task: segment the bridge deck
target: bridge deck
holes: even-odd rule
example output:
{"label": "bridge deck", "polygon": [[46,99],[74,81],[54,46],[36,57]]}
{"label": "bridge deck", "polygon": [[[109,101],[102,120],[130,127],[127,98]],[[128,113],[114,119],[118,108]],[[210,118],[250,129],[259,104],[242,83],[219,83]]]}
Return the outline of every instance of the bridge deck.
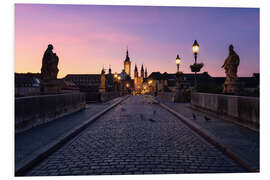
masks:
{"label": "bridge deck", "polygon": [[35,175],[87,175],[110,174],[150,174],[181,173],[247,172],[241,167],[205,140],[190,129],[174,116],[157,105],[152,103],[152,98],[143,96],[132,96],[96,121],[73,139],[37,165],[26,174],[30,176]]}

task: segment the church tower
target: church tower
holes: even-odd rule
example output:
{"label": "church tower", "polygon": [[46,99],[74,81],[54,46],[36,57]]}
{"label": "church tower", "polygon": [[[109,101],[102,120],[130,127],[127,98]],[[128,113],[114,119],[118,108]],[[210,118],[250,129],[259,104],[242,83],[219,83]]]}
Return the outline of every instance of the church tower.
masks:
{"label": "church tower", "polygon": [[144,70],[143,65],[142,63],[141,70],[141,77],[144,78]]}
{"label": "church tower", "polygon": [[124,62],[124,70],[126,74],[130,76],[131,74],[130,73],[131,63],[128,53],[128,49],[126,53],[126,58]]}
{"label": "church tower", "polygon": [[137,77],[138,77],[138,71],[136,63],[135,65],[134,74],[134,78]]}
{"label": "church tower", "polygon": [[136,92],[138,88],[138,80],[139,76],[137,66],[135,63],[134,74],[134,87]]}
{"label": "church tower", "polygon": [[143,78],[147,78],[148,74],[147,72],[147,68],[145,68],[145,77]]}

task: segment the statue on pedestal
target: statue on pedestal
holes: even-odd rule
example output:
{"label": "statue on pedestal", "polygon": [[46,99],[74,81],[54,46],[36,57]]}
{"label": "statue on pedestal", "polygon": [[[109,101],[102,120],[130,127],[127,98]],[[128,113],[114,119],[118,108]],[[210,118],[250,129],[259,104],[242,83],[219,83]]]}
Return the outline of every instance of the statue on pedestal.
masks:
{"label": "statue on pedestal", "polygon": [[225,69],[226,77],[226,78],[223,89],[223,93],[237,93],[238,89],[237,76],[237,72],[240,61],[240,59],[236,52],[235,53],[233,45],[230,45],[229,48],[229,56],[226,58],[224,63],[222,67],[223,68]]}
{"label": "statue on pedestal", "polygon": [[45,93],[55,93],[59,92],[60,88],[60,82],[61,81],[57,80],[57,75],[59,70],[57,66],[58,66],[59,59],[55,52],[54,54],[53,51],[53,45],[49,44],[43,56],[42,63],[41,73],[42,83],[41,91]]}
{"label": "statue on pedestal", "polygon": [[57,66],[58,66],[59,59],[57,55],[52,51],[53,49],[53,45],[49,44],[48,47],[45,52],[43,56],[42,63],[41,74],[41,78],[42,76],[43,81],[47,82],[51,80],[56,80],[57,78],[58,71],[59,71]]}
{"label": "statue on pedestal", "polygon": [[106,83],[105,72],[104,67],[101,72],[100,82],[99,91],[101,93],[105,93],[106,89]]}

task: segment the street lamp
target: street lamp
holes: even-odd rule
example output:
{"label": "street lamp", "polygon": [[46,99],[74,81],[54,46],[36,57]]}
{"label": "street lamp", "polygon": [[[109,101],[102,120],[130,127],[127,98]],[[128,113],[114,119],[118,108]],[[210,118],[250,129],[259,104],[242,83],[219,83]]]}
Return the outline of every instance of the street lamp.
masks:
{"label": "street lamp", "polygon": [[197,62],[197,55],[199,51],[199,47],[200,47],[197,41],[198,40],[195,40],[192,47],[192,52],[193,50],[195,61],[195,65]]}
{"label": "street lamp", "polygon": [[116,72],[115,71],[114,78],[118,78],[116,77],[118,76]]}
{"label": "street lamp", "polygon": [[130,93],[129,88],[130,86],[128,82],[126,85],[127,94],[128,93]]}
{"label": "street lamp", "polygon": [[118,89],[120,92],[121,95],[123,93],[121,93],[123,88],[121,83],[121,79],[120,75],[117,76],[118,84],[119,89]]}
{"label": "street lamp", "polygon": [[176,83],[177,91],[177,101],[180,93],[180,73],[179,68],[181,61],[181,59],[177,53],[176,61],[177,69],[176,77],[177,83],[176,81],[177,85]]}
{"label": "street lamp", "polygon": [[118,91],[118,85],[117,78],[118,80],[118,75],[115,71],[114,77],[114,81],[115,91]]}
{"label": "street lamp", "polygon": [[181,60],[181,59],[177,53],[176,61],[177,69],[177,73],[179,73],[179,68]]}
{"label": "street lamp", "polygon": [[200,47],[197,41],[198,40],[195,40],[192,46],[192,50],[194,55],[195,63],[189,67],[191,68],[191,71],[195,73],[194,76],[195,82],[194,84],[195,88],[194,88],[196,92],[197,88],[197,72],[200,72],[201,68],[205,65],[202,63],[198,63],[197,65],[197,57],[199,50]]}

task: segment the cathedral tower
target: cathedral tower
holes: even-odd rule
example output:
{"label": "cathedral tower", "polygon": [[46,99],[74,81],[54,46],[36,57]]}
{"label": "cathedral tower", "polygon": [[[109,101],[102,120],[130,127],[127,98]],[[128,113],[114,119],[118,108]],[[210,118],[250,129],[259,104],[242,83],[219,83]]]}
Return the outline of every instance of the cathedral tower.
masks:
{"label": "cathedral tower", "polygon": [[134,74],[134,78],[137,77],[138,77],[138,71],[136,63],[135,65]]}
{"label": "cathedral tower", "polygon": [[143,65],[142,63],[141,70],[141,77],[144,78],[144,70]]}
{"label": "cathedral tower", "polygon": [[126,58],[124,62],[124,70],[126,74],[130,76],[131,74],[130,73],[131,63],[128,53],[128,49],[126,53]]}

